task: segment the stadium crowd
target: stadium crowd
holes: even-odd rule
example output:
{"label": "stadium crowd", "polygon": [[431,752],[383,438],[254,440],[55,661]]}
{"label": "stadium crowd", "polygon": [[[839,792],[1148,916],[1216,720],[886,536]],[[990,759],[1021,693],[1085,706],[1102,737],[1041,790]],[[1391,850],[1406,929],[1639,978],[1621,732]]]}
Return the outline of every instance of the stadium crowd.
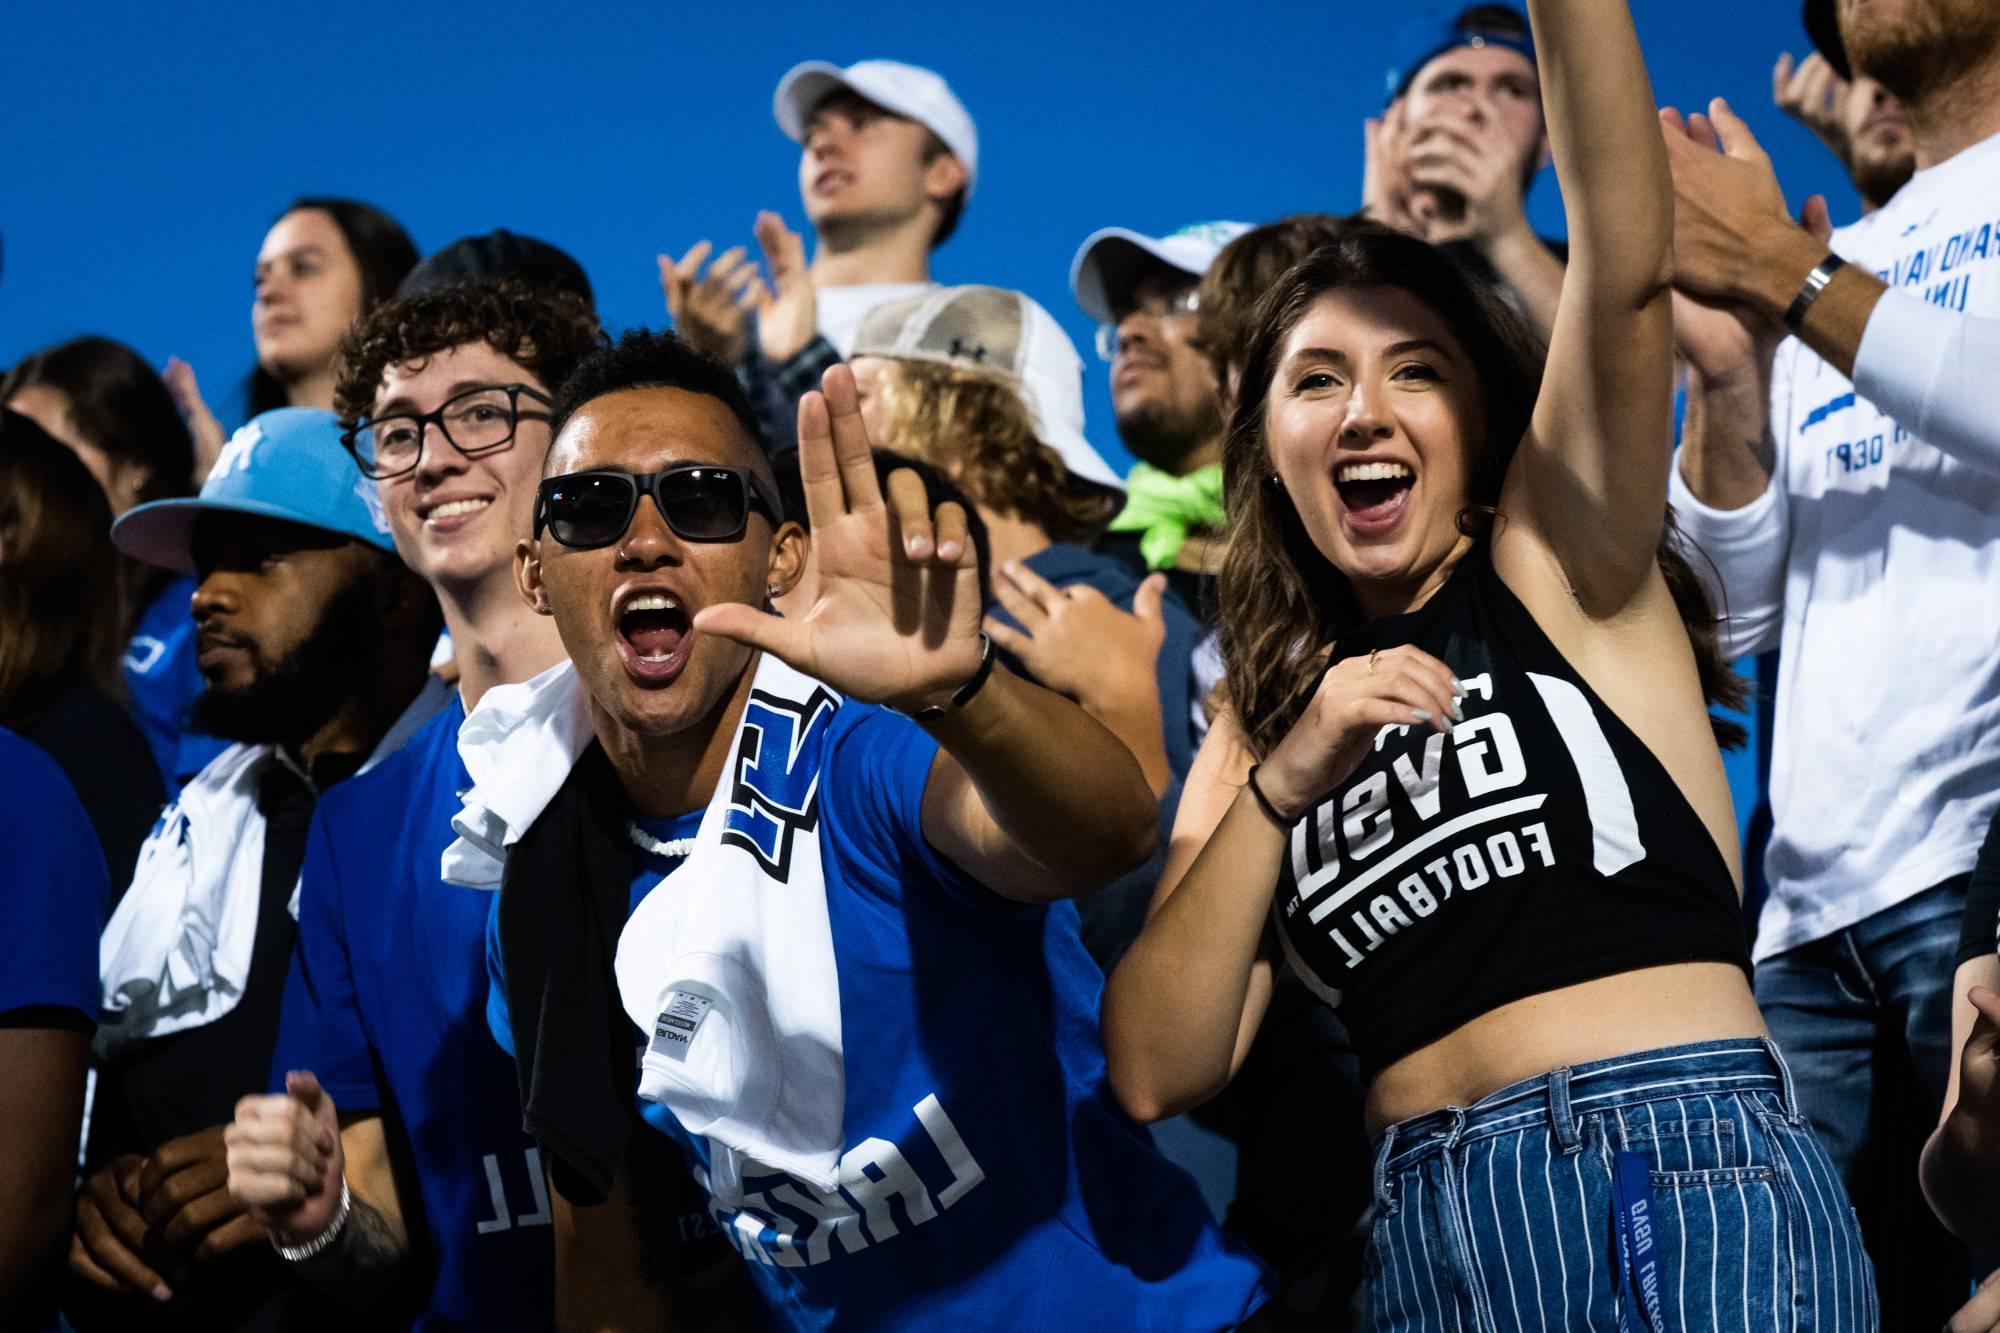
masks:
{"label": "stadium crowd", "polygon": [[[657,258],[667,332],[602,328],[589,277],[558,245],[498,228],[424,255],[387,211],[333,195],[293,201],[254,256],[253,366],[239,404],[103,335],[35,351],[0,378],[0,1262],[0,1331],[195,1330],[2000,1330],[2000,236],[2000,11],[1987,0],[1808,0],[1806,57],[1777,56],[1772,97],[1841,159],[1865,211],[1838,224],[1817,196],[1795,216],[1770,160],[1732,107],[1657,108],[1627,4],[1615,0],[1476,3],[1413,34],[1369,123],[1359,210],[1082,236],[1068,273],[1101,369],[1022,291],[933,281],[932,252],[979,217],[976,120],[939,73],[886,59],[792,67],[773,95],[811,235],[764,211],[751,231]],[[1748,842],[1722,765],[1748,707],[1769,759]],[[1121,477],[1083,431],[1085,376],[1104,374],[1132,469]],[[1562,185],[1566,240],[1537,235],[1524,196],[1551,162]]]}

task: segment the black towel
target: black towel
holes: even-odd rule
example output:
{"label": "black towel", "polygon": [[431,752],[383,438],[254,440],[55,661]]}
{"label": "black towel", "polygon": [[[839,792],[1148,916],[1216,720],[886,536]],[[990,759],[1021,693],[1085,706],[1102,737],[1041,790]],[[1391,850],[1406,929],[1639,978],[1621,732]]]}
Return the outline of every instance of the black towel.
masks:
{"label": "black towel", "polygon": [[642,1039],[618,1001],[614,964],[618,939],[628,914],[633,855],[625,828],[629,802],[602,748],[593,741],[549,805],[508,854],[500,889],[499,934],[526,1130],[549,1154],[554,1186],[574,1205],[603,1203],[627,1152],[637,1083],[636,1052]]}

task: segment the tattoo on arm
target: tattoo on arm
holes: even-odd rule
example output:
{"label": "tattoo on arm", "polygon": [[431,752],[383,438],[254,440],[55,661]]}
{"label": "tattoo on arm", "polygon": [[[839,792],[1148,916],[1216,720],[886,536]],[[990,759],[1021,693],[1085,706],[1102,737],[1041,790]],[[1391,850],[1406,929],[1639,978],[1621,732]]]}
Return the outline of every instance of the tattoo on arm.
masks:
{"label": "tattoo on arm", "polygon": [[295,1266],[315,1286],[356,1306],[369,1306],[393,1288],[402,1277],[408,1247],[398,1240],[384,1214],[357,1197],[351,1197],[348,1221],[337,1241],[319,1254]]}

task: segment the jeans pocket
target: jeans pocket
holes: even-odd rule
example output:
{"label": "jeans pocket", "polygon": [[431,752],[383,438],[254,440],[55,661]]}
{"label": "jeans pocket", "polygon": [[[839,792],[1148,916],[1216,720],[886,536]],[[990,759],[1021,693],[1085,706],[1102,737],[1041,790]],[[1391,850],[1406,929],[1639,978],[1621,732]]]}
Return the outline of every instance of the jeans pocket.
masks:
{"label": "jeans pocket", "polygon": [[1792,1223],[1780,1189],[1781,1173],[1768,1165],[1653,1172],[1653,1221],[1659,1250],[1659,1304],[1668,1330],[1719,1328],[1786,1331],[1794,1328],[1795,1288],[1788,1241]]}

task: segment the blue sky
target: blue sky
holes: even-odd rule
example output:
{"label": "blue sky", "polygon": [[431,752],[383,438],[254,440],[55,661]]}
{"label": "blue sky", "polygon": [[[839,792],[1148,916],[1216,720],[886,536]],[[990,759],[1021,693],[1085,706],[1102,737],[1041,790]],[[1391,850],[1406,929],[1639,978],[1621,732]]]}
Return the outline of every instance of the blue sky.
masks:
{"label": "blue sky", "polygon": [[[182,6],[47,5],[17,19],[0,51],[1,182],[0,362],[87,331],[125,339],[159,365],[171,354],[190,360],[226,425],[241,418],[236,386],[249,367],[250,267],[265,226],[293,195],[347,194],[388,208],[426,249],[499,225],[561,243],[586,264],[611,327],[664,322],[652,256],[706,239],[747,244],[756,210],[771,206],[799,226],[794,149],[771,120],[776,78],[797,59],[887,56],[933,66],[950,79],[980,125],[982,179],[959,233],[935,257],[938,278],[1022,287],[1062,319],[1087,359],[1088,434],[1122,467],[1090,331],[1065,285],[1069,259],[1085,234],[1108,223],[1159,231],[1208,217],[1259,220],[1302,209],[1350,210],[1358,202],[1363,117],[1379,106],[1383,72],[1408,4],[1291,3],[981,6],[732,5],[562,6],[420,4],[262,5],[195,0]],[[1806,49],[1793,0],[1636,0],[1657,95],[1684,106],[1727,95],[1767,142],[1794,202],[1824,190],[1843,219],[1855,208],[1837,164],[1769,106],[1769,70],[1780,49]],[[1545,173],[1532,204],[1540,228],[1562,231],[1554,178]]]}

